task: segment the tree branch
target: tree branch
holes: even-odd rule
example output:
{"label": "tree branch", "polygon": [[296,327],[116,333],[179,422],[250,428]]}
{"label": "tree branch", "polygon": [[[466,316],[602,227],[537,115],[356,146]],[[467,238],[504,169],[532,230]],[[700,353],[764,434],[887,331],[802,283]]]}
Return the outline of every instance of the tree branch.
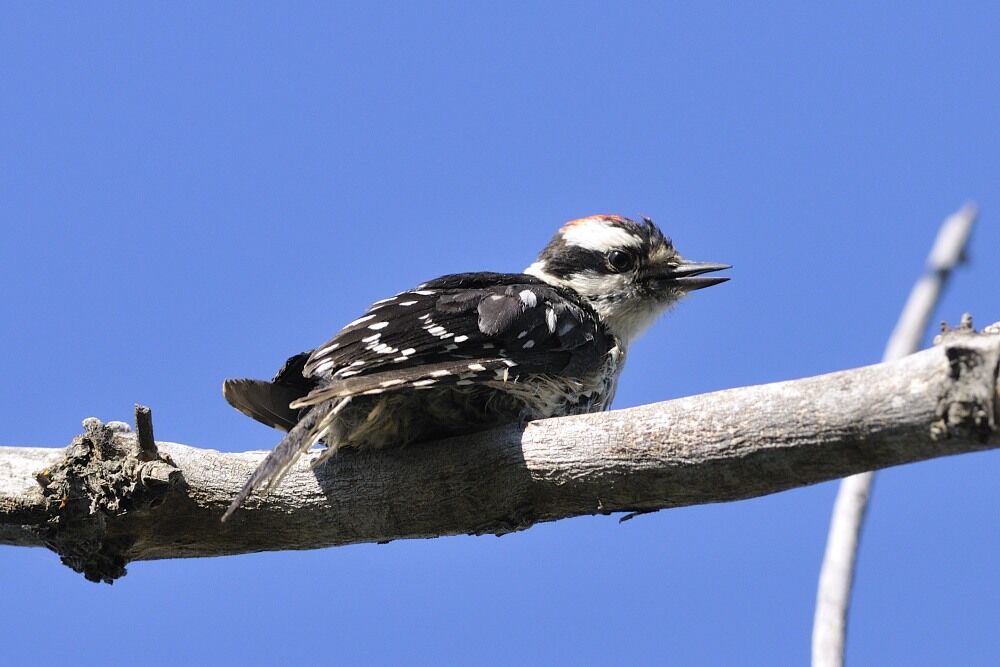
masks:
{"label": "tree branch", "polygon": [[378,452],[344,451],[318,470],[299,463],[272,494],[254,497],[225,525],[219,521],[230,500],[266,453],[228,454],[171,443],[157,443],[156,453],[140,449],[135,435],[92,418],[67,450],[0,447],[0,543],[49,546],[90,579],[110,581],[124,573],[124,564],[136,560],[219,555],[460,534],[507,533],[541,522],[582,515],[663,508],[744,499],[846,476],[857,472],[1000,446],[997,430],[997,372],[1000,361],[1000,331],[990,333],[952,332],[936,347],[894,362],[799,380],[723,391],[618,411],[534,422],[523,428],[507,427],[472,436]]}

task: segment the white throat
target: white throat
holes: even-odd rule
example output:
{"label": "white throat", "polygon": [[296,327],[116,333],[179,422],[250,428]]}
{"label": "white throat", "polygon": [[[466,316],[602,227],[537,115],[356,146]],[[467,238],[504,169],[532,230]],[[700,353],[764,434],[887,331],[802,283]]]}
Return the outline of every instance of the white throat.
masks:
{"label": "white throat", "polygon": [[536,261],[524,270],[525,273],[539,279],[548,284],[574,290],[592,306],[614,335],[621,340],[622,346],[626,347],[643,333],[676,302],[654,302],[647,299],[630,302],[605,300],[588,295],[598,293],[601,286],[607,287],[607,277],[595,275],[592,282],[586,275],[575,274],[572,281],[561,279],[546,272],[542,262]]}

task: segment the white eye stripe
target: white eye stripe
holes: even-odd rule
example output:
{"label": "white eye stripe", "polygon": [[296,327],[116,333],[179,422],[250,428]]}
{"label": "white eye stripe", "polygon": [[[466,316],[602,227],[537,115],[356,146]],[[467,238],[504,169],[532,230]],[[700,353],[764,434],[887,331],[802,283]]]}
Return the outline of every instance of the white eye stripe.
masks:
{"label": "white eye stripe", "polygon": [[570,225],[564,228],[561,233],[563,239],[567,244],[599,252],[607,252],[613,249],[625,247],[639,248],[643,240],[620,227],[599,219],[593,219]]}

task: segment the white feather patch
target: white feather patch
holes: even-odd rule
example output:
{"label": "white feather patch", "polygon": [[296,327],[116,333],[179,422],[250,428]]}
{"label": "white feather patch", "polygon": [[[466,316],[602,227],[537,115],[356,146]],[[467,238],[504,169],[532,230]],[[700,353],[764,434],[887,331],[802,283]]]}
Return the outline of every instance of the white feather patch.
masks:
{"label": "white feather patch", "polygon": [[551,307],[548,307],[545,312],[546,322],[548,329],[550,333],[554,333],[556,329],[557,320],[556,315],[554,311]]}
{"label": "white feather patch", "polygon": [[572,245],[599,252],[606,252],[616,248],[627,247],[639,247],[642,242],[640,238],[602,218],[587,218],[566,226],[561,231],[563,239],[568,245]]}

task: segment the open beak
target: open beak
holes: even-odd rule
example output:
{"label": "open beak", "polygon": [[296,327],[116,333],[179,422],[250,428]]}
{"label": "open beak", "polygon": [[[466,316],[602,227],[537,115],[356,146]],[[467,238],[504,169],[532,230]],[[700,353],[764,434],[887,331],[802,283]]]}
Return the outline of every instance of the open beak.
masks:
{"label": "open beak", "polygon": [[728,269],[732,267],[726,264],[684,261],[683,263],[673,268],[661,278],[665,285],[676,287],[688,292],[719,284],[729,280],[728,276],[708,277],[702,275],[704,274]]}

